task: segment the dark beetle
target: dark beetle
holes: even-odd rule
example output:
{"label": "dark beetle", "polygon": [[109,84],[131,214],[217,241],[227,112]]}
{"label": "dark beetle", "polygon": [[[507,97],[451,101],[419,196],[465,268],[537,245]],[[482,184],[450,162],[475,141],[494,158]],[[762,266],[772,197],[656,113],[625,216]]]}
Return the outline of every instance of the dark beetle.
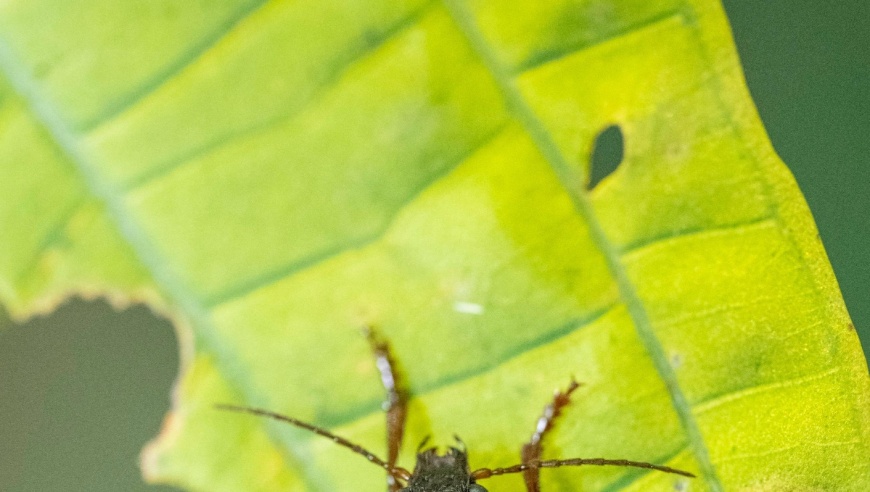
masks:
{"label": "dark beetle", "polygon": [[429,449],[418,454],[414,471],[409,480],[406,488],[401,490],[408,492],[440,491],[447,492],[486,492],[485,488],[475,483],[470,471],[465,451],[455,448],[450,448],[445,455],[438,455],[435,449]]}
{"label": "dark beetle", "polygon": [[669,467],[643,462],[618,459],[582,458],[559,460],[541,460],[542,440],[570,399],[570,394],[580,385],[573,381],[565,392],[556,392],[553,401],[547,405],[529,442],[522,447],[520,464],[504,468],[483,468],[472,471],[469,466],[464,444],[457,438],[458,447],[449,447],[445,454],[439,454],[436,448],[425,448],[425,440],[417,450],[417,460],[413,472],[396,465],[405,425],[407,395],[397,376],[396,365],[387,344],[378,338],[371,328],[367,328],[366,333],[376,357],[376,362],[388,396],[386,403],[388,457],[385,461],[364,448],[326,430],[302,421],[266,410],[229,405],[216,405],[221,409],[247,413],[267,417],[294,425],[330,439],[334,442],[353,451],[386,470],[388,492],[488,492],[476,481],[494,476],[513,473],[523,473],[528,492],[540,492],[538,469],[583,465],[616,466],[643,468],[690,477],[695,477],[691,473]]}

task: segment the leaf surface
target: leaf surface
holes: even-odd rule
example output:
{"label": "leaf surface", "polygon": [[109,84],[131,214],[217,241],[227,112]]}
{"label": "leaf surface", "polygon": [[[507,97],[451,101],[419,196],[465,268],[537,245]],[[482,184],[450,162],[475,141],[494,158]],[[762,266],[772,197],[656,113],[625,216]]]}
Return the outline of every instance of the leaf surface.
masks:
{"label": "leaf surface", "polygon": [[[271,422],[215,411],[214,402],[264,407],[327,427],[383,454],[382,390],[359,326],[373,323],[391,341],[413,396],[403,464],[411,467],[414,445],[428,433],[444,444],[457,432],[469,446],[473,466],[512,465],[552,389],[576,377],[583,385],[546,446],[546,457],[611,457],[655,462],[695,471],[697,480],[619,468],[551,470],[543,473],[544,490],[868,490],[870,483],[870,386],[865,362],[804,199],[769,144],[745,89],[723,12],[714,1],[359,1],[89,2],[83,5],[46,0],[0,4],[0,184],[7,195],[0,205],[0,297],[17,317],[47,309],[70,294],[101,295],[123,302],[142,301],[171,315],[182,329],[185,367],[165,429],[144,455],[146,477],[199,491],[377,490],[383,487],[382,471],[329,442]],[[625,160],[613,174],[589,191],[589,159],[598,133],[617,124],[625,139]],[[523,490],[517,476],[491,479],[492,490]]]}

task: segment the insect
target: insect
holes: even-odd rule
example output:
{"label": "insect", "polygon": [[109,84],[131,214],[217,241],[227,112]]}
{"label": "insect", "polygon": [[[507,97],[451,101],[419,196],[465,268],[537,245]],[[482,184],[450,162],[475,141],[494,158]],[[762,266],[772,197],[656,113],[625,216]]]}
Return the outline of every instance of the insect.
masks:
{"label": "insect", "polygon": [[366,328],[364,332],[374,353],[377,367],[387,394],[385,403],[387,436],[387,460],[383,459],[359,445],[312,424],[263,409],[231,405],[215,405],[219,409],[252,414],[284,422],[320,435],[362,456],[385,470],[387,474],[387,491],[392,492],[488,492],[477,481],[498,475],[522,473],[528,492],[540,492],[539,469],[546,468],[592,465],[633,467],[653,470],[690,477],[695,477],[692,473],[670,467],[643,462],[620,459],[584,458],[542,460],[542,442],[565,406],[570,403],[570,394],[581,385],[572,380],[566,391],[556,391],[553,399],[545,408],[537,423],[532,437],[521,449],[521,463],[507,467],[470,469],[465,444],[455,435],[457,446],[448,448],[445,454],[440,454],[435,447],[426,448],[427,438],[418,447],[415,467],[412,472],[397,465],[398,454],[402,443],[407,412],[408,394],[398,377],[395,360],[390,351],[389,345],[370,328]]}

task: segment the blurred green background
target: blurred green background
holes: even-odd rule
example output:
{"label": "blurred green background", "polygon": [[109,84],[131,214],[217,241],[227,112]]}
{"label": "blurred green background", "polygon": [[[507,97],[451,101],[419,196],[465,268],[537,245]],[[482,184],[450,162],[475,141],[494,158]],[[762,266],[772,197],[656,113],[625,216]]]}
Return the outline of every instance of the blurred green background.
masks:
{"label": "blurred green background", "polygon": [[[170,325],[140,306],[120,313],[101,302],[73,300],[52,315],[15,326],[0,312],[0,490],[6,492],[174,490],[141,484],[137,461],[140,448],[159,431],[161,420],[169,407],[171,386],[178,369],[177,343]],[[829,3],[806,0],[725,0],[726,7],[752,95],[776,150],[793,172],[810,205],[866,353],[870,347],[870,249],[867,242],[870,229],[870,41],[870,1],[844,0]]]}

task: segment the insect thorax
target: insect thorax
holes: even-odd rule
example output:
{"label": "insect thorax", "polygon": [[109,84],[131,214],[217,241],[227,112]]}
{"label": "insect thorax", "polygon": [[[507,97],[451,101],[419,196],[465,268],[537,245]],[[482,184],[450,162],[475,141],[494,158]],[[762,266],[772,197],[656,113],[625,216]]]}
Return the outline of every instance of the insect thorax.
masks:
{"label": "insect thorax", "polygon": [[433,447],[418,454],[413,474],[406,488],[402,489],[402,492],[487,492],[484,488],[479,485],[473,484],[469,467],[467,455],[464,451],[451,447],[444,455],[439,455]]}

